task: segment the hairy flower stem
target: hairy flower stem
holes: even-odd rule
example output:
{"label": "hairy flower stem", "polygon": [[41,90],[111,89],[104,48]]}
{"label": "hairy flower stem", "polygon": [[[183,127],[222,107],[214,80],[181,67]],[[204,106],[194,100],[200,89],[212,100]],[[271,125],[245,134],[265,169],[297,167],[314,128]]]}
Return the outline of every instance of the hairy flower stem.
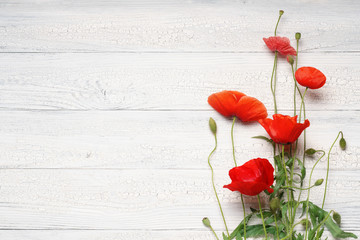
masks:
{"label": "hairy flower stem", "polygon": [[275,36],[276,36],[278,25],[280,21],[282,14],[279,14],[278,20],[275,28],[274,35]]}
{"label": "hairy flower stem", "polygon": [[[309,205],[310,191],[310,187],[308,190],[308,193],[306,203],[306,218],[305,235],[305,240],[307,239],[308,225],[308,219]],[[315,152],[321,152],[323,153],[319,159],[317,160],[312,169],[310,174],[309,181],[309,186],[311,185],[311,180],[313,172],[316,166],[320,160],[324,157],[325,153],[323,150],[318,150]]]}
{"label": "hairy flower stem", "polygon": [[[281,154],[282,152],[282,161],[285,174],[285,179],[286,185],[289,185],[288,177],[287,172],[285,161],[284,152],[284,145],[282,145]],[[290,213],[290,198],[289,189],[286,189],[287,193],[287,201],[288,199],[287,203],[288,207],[287,211],[289,212],[289,222],[291,218]],[[290,226],[291,228],[291,224],[290,222]]]}
{"label": "hairy flower stem", "polygon": [[277,64],[278,52],[276,51],[275,53],[274,62],[271,78],[271,91],[273,96],[274,104],[274,110],[275,114],[277,114],[277,110],[276,97],[276,76]]}
{"label": "hairy flower stem", "polygon": [[275,212],[274,217],[276,229],[277,239],[279,240],[279,234],[277,220],[276,214]]}
{"label": "hairy flower stem", "polygon": [[258,194],[257,196],[259,205],[259,208],[262,220],[264,231],[265,235],[265,239],[267,239],[267,233],[264,219],[262,211],[260,198]]}
{"label": "hairy flower stem", "polygon": [[246,215],[244,203],[243,196],[243,194],[241,194],[241,200],[243,209],[244,217],[244,240],[246,240]]}
{"label": "hairy flower stem", "polygon": [[295,72],[297,70],[298,58],[298,52],[299,54],[298,50],[299,44],[299,39],[297,39],[296,47],[296,51],[297,55],[296,53],[295,66]]}
{"label": "hairy flower stem", "polygon": [[237,166],[235,155],[235,151],[234,140],[233,134],[235,121],[236,121],[236,116],[234,116],[233,119],[231,131],[232,148],[233,154],[233,158],[235,166],[236,168]]}
{"label": "hairy flower stem", "polygon": [[[226,222],[222,208],[217,192],[215,187],[214,180],[214,173],[213,168],[210,162],[210,159],[215,150],[216,150],[217,146],[217,138],[216,134],[214,135],[215,139],[215,145],[214,149],[211,152],[208,157],[208,164],[211,170],[211,174],[212,186],[218,203],[219,207],[223,220],[227,233],[228,236],[230,236]],[[215,235],[216,235],[212,228],[211,228]]]}
{"label": "hairy flower stem", "polygon": [[327,164],[327,170],[325,184],[324,197],[323,195],[322,209],[324,208],[325,200],[327,189],[328,178],[329,172],[330,156],[331,151],[334,145],[338,139],[340,135],[340,133],[343,138],[343,134],[342,131],[340,131],[337,136],[335,140],[331,146],[329,152],[328,151]]}
{"label": "hairy flower stem", "polygon": [[213,233],[217,240],[219,240],[219,239],[216,233],[211,225],[209,227]]}

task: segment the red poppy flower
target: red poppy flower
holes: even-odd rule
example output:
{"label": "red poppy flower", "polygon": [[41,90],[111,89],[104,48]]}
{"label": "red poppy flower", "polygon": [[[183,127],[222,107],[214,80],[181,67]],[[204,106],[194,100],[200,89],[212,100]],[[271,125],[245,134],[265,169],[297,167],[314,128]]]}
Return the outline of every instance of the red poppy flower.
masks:
{"label": "red poppy flower", "polygon": [[286,37],[272,36],[274,37],[264,38],[263,39],[268,48],[272,51],[277,51],[282,55],[286,56],[287,55],[291,55],[296,56],[296,51],[290,44],[290,40]]}
{"label": "red poppy flower", "polygon": [[311,67],[300,67],[295,73],[295,77],[298,83],[303,86],[312,89],[316,89],[320,88],[324,85],[326,81],[326,77],[322,72],[315,68]]}
{"label": "red poppy flower", "polygon": [[215,93],[209,96],[208,103],[217,111],[221,114],[227,117],[232,116],[237,116],[240,120],[245,122],[252,121],[256,121],[263,118],[266,118],[268,114],[266,108],[262,102],[255,98],[247,96],[241,92],[233,91],[225,91],[227,90],[221,92]]}
{"label": "red poppy flower", "polygon": [[310,122],[306,119],[304,123],[297,123],[297,116],[292,117],[290,116],[278,114],[274,114],[272,119],[267,118],[259,120],[259,122],[265,129],[270,136],[273,141],[280,144],[287,144],[292,143],[297,140],[303,131],[305,129],[310,126]]}
{"label": "red poppy flower", "polygon": [[274,174],[273,176],[274,168],[267,159],[259,158],[250,160],[241,166],[235,167],[229,171],[229,175],[232,181],[230,185],[225,185],[224,188],[228,188],[232,191],[238,191],[243,194],[251,196],[257,195],[266,189],[270,193],[274,192],[270,187],[274,181]]}

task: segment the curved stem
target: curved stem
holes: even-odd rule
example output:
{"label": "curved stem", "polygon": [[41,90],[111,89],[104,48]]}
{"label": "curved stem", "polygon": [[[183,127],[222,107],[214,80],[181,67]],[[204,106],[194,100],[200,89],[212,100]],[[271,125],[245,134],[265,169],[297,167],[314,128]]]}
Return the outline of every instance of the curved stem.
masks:
{"label": "curved stem", "polygon": [[278,26],[279,23],[282,15],[280,13],[279,16],[275,29],[274,34],[275,37],[276,35],[276,34]]}
{"label": "curved stem", "polygon": [[296,55],[295,68],[295,72],[297,70],[298,58],[298,52],[299,54],[298,50],[299,44],[299,39],[297,39],[296,50]]}
{"label": "curved stem", "polygon": [[277,64],[277,60],[278,52],[276,51],[275,53],[274,62],[271,78],[271,89],[273,97],[274,103],[274,109],[276,115],[277,113],[276,95],[275,93],[276,87],[276,74]]}
{"label": "curved stem", "polygon": [[257,195],[259,206],[259,208],[262,220],[264,231],[265,235],[265,239],[267,239],[267,233],[265,223],[263,216],[261,205],[261,203],[259,195]]}
{"label": "curved stem", "polygon": [[234,140],[233,134],[234,126],[236,120],[236,116],[234,116],[233,119],[231,131],[232,148],[233,152],[233,158],[235,166],[236,168],[237,166],[235,155],[235,151]]}
{"label": "curved stem", "polygon": [[327,170],[325,184],[324,197],[323,195],[322,210],[324,207],[325,200],[327,189],[328,177],[329,173],[329,169],[330,157],[330,153],[333,147],[340,135],[341,134],[343,138],[343,134],[342,131],[340,131],[337,136],[335,140],[331,146],[330,149],[328,153],[327,162]]}
{"label": "curved stem", "polygon": [[216,233],[212,227],[211,225],[209,226],[210,228],[217,240],[219,240],[219,239]]}
{"label": "curved stem", "polygon": [[279,240],[279,236],[278,227],[276,215],[276,212],[274,215],[276,229],[277,239]]}
{"label": "curved stem", "polygon": [[243,196],[243,194],[241,194],[241,200],[243,209],[244,217],[244,239],[246,240],[246,215],[244,203]]}
{"label": "curved stem", "polygon": [[223,220],[227,233],[228,236],[230,236],[226,222],[222,208],[217,192],[215,187],[214,178],[214,173],[213,168],[210,162],[210,158],[216,149],[217,147],[217,137],[215,133],[215,146],[213,150],[211,152],[208,157],[208,164],[211,170],[211,174],[212,186],[218,203],[219,207]]}
{"label": "curved stem", "polygon": [[[286,180],[285,178],[286,185],[289,185],[288,177],[287,172],[285,161],[284,154],[284,145],[282,145],[282,161],[285,174]],[[289,189],[287,189],[287,196],[288,202],[287,200],[288,210],[286,211],[289,211],[289,222],[290,220],[290,198]]]}
{"label": "curved stem", "polygon": [[291,188],[292,188],[300,190],[308,190],[316,186],[317,185],[313,185],[307,188],[301,188],[294,186],[286,186],[280,187],[284,189]]}
{"label": "curved stem", "polygon": [[[306,218],[305,235],[305,240],[307,239],[308,225],[308,217],[309,203],[310,191],[310,187],[308,190],[308,194],[306,202]],[[316,166],[320,160],[324,157],[325,153],[323,150],[318,150],[315,152],[321,152],[323,153],[319,159],[317,160],[312,169],[310,174],[309,181],[309,187],[311,184],[311,180],[313,172]]]}

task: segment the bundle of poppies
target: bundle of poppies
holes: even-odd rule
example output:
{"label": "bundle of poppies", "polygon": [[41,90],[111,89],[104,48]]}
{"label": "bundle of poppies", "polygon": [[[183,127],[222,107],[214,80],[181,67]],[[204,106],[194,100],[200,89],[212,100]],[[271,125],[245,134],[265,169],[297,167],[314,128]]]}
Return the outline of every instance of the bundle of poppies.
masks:
{"label": "bundle of poppies", "polygon": [[[310,201],[310,190],[323,184],[324,179],[318,179],[313,184],[312,177],[313,171],[318,163],[326,154],[325,150],[306,148],[306,128],[310,126],[310,122],[306,119],[305,102],[305,96],[308,89],[319,89],[326,83],[326,77],[321,71],[313,67],[305,67],[297,68],[299,42],[301,38],[301,33],[295,33],[296,45],[296,50],[291,46],[289,38],[276,36],[277,27],[284,12],[280,10],[273,37],[263,39],[267,47],[274,52],[274,63],[270,80],[274,104],[274,114],[272,118],[268,118],[267,109],[261,101],[237,91],[224,91],[212,94],[208,99],[208,103],[218,112],[225,117],[232,118],[231,138],[232,143],[234,167],[229,172],[231,183],[223,187],[233,191],[240,192],[244,216],[242,222],[230,233],[214,183],[214,174],[210,159],[217,147],[217,126],[215,120],[210,118],[209,122],[210,128],[215,138],[215,146],[207,159],[212,173],[212,185],[220,210],[226,231],[222,233],[222,238],[226,240],[235,239],[245,239],[249,237],[263,237],[267,239],[287,239],[306,240],[321,239],[325,226],[335,238],[358,238],[353,233],[345,232],[340,229],[341,215],[333,210],[329,211],[324,210],[328,180],[330,154],[333,147],[340,137],[339,143],[342,150],[346,149],[346,142],[341,131],[338,134],[327,153],[327,170],[325,180],[324,194],[321,207]],[[262,125],[270,137],[260,136],[255,137],[266,141],[273,146],[273,165],[269,160],[262,158],[256,158],[248,161],[241,166],[237,166],[233,133],[234,125],[237,119],[243,122],[255,121]],[[276,80],[278,59],[279,55],[285,56],[291,68],[294,82],[294,111],[293,116],[278,114],[276,100]],[[259,204],[258,209],[251,208],[247,215],[243,195],[256,196]],[[307,184],[305,184],[306,169],[305,164],[306,157],[310,155],[317,159],[311,169]],[[208,218],[203,218],[204,225],[210,228],[216,238],[219,239]],[[303,149],[298,149],[300,134],[304,135]],[[268,203],[262,207],[259,194],[265,192],[262,195]],[[253,224],[251,218],[261,219],[262,224]],[[300,107],[295,106],[297,96],[301,99]],[[300,197],[303,191],[307,191],[306,199]],[[303,230],[294,227],[298,225],[303,225]]]}

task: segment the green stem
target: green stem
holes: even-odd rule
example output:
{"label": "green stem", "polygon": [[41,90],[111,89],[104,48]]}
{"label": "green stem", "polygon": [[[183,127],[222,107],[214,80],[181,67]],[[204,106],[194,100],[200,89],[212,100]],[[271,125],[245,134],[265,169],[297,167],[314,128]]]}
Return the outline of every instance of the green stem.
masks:
{"label": "green stem", "polygon": [[299,44],[299,39],[297,39],[296,50],[296,54],[297,52],[296,56],[295,67],[295,72],[297,70],[298,58],[298,52],[299,54],[298,50]]}
{"label": "green stem", "polygon": [[[299,122],[301,122],[302,110],[302,108],[304,104],[304,100],[306,93],[308,89],[308,87],[306,87],[306,88],[303,95],[301,100],[300,111],[299,118]],[[304,108],[304,117],[305,115],[305,106]]]}
{"label": "green stem", "polygon": [[261,205],[261,203],[259,195],[257,195],[259,206],[259,208],[263,224],[264,231],[265,235],[265,239],[267,239],[267,233],[265,223],[263,216]]}
{"label": "green stem", "polygon": [[279,236],[278,227],[276,215],[276,212],[274,215],[276,229],[277,239],[279,240]]}
{"label": "green stem", "polygon": [[244,239],[246,240],[246,215],[244,203],[243,196],[243,194],[241,194],[241,200],[243,209],[244,217]]}
{"label": "green stem", "polygon": [[235,166],[236,168],[237,166],[235,155],[235,151],[234,140],[233,134],[234,126],[236,120],[236,116],[234,116],[233,119],[231,131],[232,148],[233,152],[233,158]]}
{"label": "green stem", "polygon": [[217,146],[217,137],[215,133],[215,146],[213,150],[211,152],[208,157],[208,164],[211,170],[211,174],[212,186],[218,203],[221,213],[223,220],[228,236],[230,236],[226,222],[222,208],[217,192],[215,187],[214,178],[214,173],[213,168],[210,162],[210,159],[215,150],[216,150]]}
{"label": "green stem", "polygon": [[[308,217],[309,203],[310,191],[310,187],[308,190],[308,193],[306,203],[306,222],[305,231],[306,229],[305,236],[305,240],[307,239],[308,225]],[[320,160],[324,157],[325,153],[323,150],[318,150],[315,152],[321,152],[323,153],[319,159],[317,160],[312,169],[310,174],[309,181],[309,186],[311,185],[311,180],[313,172],[316,166]]]}
{"label": "green stem", "polygon": [[275,53],[274,62],[271,78],[271,89],[273,97],[274,103],[274,108],[275,114],[277,114],[277,110],[276,97],[275,90],[276,92],[276,76],[277,62],[278,52],[276,51]]}
{"label": "green stem", "polygon": [[280,187],[284,189],[291,188],[292,188],[300,190],[308,190],[316,186],[317,185],[313,185],[307,188],[301,188],[294,186],[286,186]]}
{"label": "green stem", "polygon": [[278,19],[275,29],[274,34],[275,37],[276,35],[276,34],[278,26],[279,23],[282,15],[280,13]]}
{"label": "green stem", "polygon": [[212,227],[211,225],[209,226],[210,228],[217,240],[219,240],[219,239],[216,233]]}
{"label": "green stem", "polygon": [[327,170],[325,184],[324,197],[323,195],[322,209],[324,208],[325,200],[327,189],[328,178],[329,172],[330,155],[331,151],[333,147],[340,135],[340,133],[343,138],[343,134],[342,131],[340,131],[337,136],[335,140],[331,146],[331,147],[328,153],[327,162]]}
{"label": "green stem", "polygon": [[[285,178],[286,185],[289,185],[288,177],[287,172],[285,161],[284,154],[284,145],[282,145],[282,161],[285,174],[286,180]],[[288,202],[287,200],[289,215],[289,222],[290,220],[290,198],[289,189],[287,189],[287,196]]]}

